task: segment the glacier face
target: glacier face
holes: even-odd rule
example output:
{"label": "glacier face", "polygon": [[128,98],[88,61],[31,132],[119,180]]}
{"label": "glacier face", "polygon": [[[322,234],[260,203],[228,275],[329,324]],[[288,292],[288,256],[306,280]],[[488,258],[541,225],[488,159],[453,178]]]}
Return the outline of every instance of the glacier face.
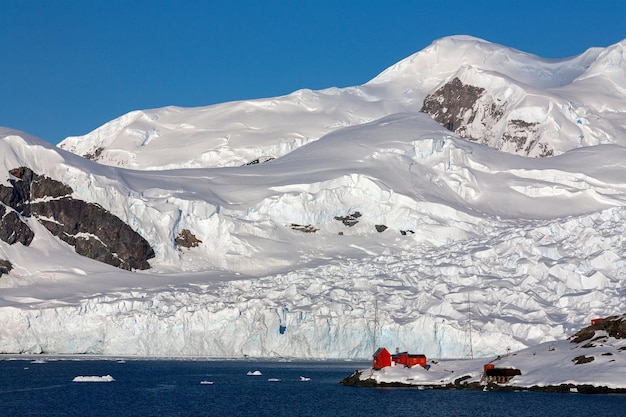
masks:
{"label": "glacier face", "polygon": [[31,307],[3,307],[0,312],[3,324],[0,341],[3,352],[54,353],[81,353],[115,355],[198,356],[232,357],[237,356],[327,358],[367,358],[378,345],[423,352],[430,357],[447,358],[464,357],[471,332],[474,356],[489,356],[560,338],[597,315],[614,314],[625,307],[621,294],[626,266],[623,260],[624,208],[615,208],[594,214],[559,220],[529,222],[522,227],[516,223],[493,224],[491,233],[437,247],[416,247],[390,254],[338,258],[327,264],[259,278],[240,277],[234,280],[207,282],[196,276],[189,279],[194,281],[166,287],[121,290],[45,307],[30,300]]}
{"label": "glacier face", "polygon": [[[566,336],[595,317],[624,312],[624,207],[626,198],[623,100],[610,100],[600,107],[604,92],[594,90],[620,75],[619,45],[561,61],[545,60],[472,38],[443,38],[360,87],[316,91],[302,90],[284,97],[190,109],[168,108],[130,113],[84,137],[69,139],[60,147],[91,156],[101,164],[84,159],[21,132],[0,129],[1,181],[9,181],[9,170],[21,165],[73,187],[73,197],[98,204],[124,221],[148,241],[156,253],[150,270],[136,273],[115,270],[79,256],[37,224],[29,222],[36,235],[30,248],[0,243],[0,259],[10,259],[14,269],[0,278],[0,353],[88,353],[114,355],[181,355],[337,358],[367,358],[379,346],[423,353],[430,357],[449,358],[466,356],[470,337],[474,356],[493,355]],[[466,141],[418,111],[426,95],[461,74],[463,82],[480,86],[496,97],[513,97],[528,104],[528,91],[544,94],[539,103],[559,103],[552,112],[542,104],[532,108],[557,124],[598,141],[578,142],[552,158],[524,158]],[[174,239],[186,229],[203,242],[194,248],[178,248]],[[529,116],[528,107],[509,107],[509,115]],[[619,89],[606,96],[623,98]]]}

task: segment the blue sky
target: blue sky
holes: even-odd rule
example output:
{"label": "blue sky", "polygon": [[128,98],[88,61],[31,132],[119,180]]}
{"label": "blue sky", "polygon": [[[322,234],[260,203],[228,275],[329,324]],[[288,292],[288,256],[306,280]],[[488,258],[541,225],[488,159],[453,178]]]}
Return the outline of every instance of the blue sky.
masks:
{"label": "blue sky", "polygon": [[565,57],[579,54],[591,46],[608,46],[626,38],[626,0],[568,1],[436,1],[432,0],[412,1],[306,1],[76,0],[0,0],[0,125],[23,130],[54,143],[72,135],[82,135],[129,111],[173,105],[192,107],[230,101],[284,95],[301,88],[319,89],[363,84],[396,62],[426,47],[434,40],[448,35],[467,34],[545,57]]}

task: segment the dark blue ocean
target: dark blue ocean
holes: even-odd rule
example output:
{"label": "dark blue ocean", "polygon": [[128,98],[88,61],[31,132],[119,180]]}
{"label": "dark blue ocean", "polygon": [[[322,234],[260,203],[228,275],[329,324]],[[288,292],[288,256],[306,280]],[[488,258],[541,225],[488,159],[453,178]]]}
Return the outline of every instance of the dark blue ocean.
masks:
{"label": "dark blue ocean", "polygon": [[[367,364],[352,362],[317,361],[282,362],[247,360],[117,360],[49,358],[44,361],[9,359],[0,360],[0,417],[23,416],[116,416],[342,416],[496,416],[500,417],[531,416],[570,417],[583,416],[626,417],[626,395],[600,395],[398,389],[374,389],[339,386],[339,380]],[[112,375],[116,382],[72,382],[75,376]],[[261,370],[262,376],[247,376],[247,371]],[[301,376],[309,377],[310,381],[300,381]],[[212,385],[200,383],[211,380]]]}

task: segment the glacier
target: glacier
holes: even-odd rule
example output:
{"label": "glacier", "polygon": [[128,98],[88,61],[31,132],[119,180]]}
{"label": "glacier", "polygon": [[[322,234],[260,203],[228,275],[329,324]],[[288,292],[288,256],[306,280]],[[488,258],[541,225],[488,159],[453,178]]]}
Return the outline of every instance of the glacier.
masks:
{"label": "glacier", "polygon": [[[67,353],[113,355],[238,357],[367,358],[381,345],[440,358],[459,358],[467,355],[488,356],[562,338],[593,318],[618,314],[626,309],[624,246],[626,133],[626,93],[618,88],[605,92],[601,87],[610,82],[619,87],[626,65],[619,58],[625,42],[565,60],[547,60],[471,37],[447,37],[393,66],[363,86],[315,91],[301,90],[286,96],[188,109],[170,107],[129,113],[82,137],[67,138],[57,148],[24,132],[0,127],[1,182],[9,180],[9,170],[23,165],[73,187],[74,197],[98,204],[120,218],[151,243],[156,255],[148,271],[126,272],[79,256],[34,221],[27,220],[36,235],[30,247],[0,243],[0,259],[9,259],[15,268],[0,278],[0,353]],[[485,87],[494,95],[535,93],[537,107],[511,106],[511,117],[536,117],[536,108],[545,110],[541,117],[567,129],[549,131],[558,154],[548,158],[531,158],[503,152],[458,136],[419,111],[425,96],[460,74],[465,82]],[[180,231],[189,230],[202,242],[198,247],[180,248],[174,241]],[[581,143],[577,125],[586,137]]]}

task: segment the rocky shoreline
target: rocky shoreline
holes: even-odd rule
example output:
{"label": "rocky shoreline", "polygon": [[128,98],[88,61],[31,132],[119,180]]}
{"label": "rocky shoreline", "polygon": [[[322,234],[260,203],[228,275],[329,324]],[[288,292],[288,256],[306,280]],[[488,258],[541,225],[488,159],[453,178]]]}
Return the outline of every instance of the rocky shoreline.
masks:
{"label": "rocky shoreline", "polygon": [[499,391],[516,392],[522,391],[537,392],[566,393],[599,394],[626,394],[626,388],[611,388],[604,386],[595,386],[587,384],[566,384],[543,386],[533,386],[527,387],[511,385],[491,384],[482,384],[478,382],[464,382],[469,376],[459,378],[452,383],[444,384],[408,384],[400,382],[379,382],[371,378],[365,379],[361,379],[362,371],[356,371],[339,382],[341,385],[354,387],[377,388],[399,388],[453,390]]}

